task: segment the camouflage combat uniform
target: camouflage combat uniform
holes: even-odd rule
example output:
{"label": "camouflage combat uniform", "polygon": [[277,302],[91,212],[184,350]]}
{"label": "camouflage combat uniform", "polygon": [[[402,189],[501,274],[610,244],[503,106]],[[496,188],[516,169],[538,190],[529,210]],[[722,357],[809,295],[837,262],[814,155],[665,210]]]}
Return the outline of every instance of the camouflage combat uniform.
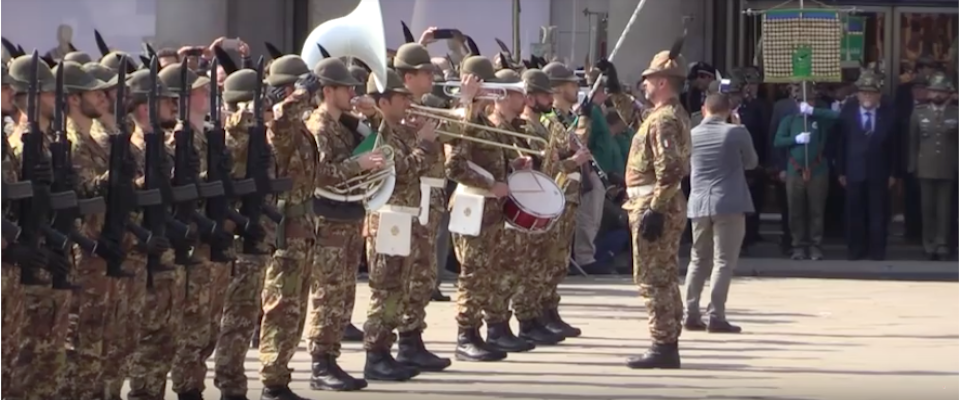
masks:
{"label": "camouflage combat uniform", "polygon": [[[4,262],[0,268],[2,275],[2,324],[4,328],[2,332],[2,381],[6,383],[2,387],[2,398],[11,398],[16,394],[10,389],[14,386],[11,381],[17,350],[21,341],[20,335],[23,327],[23,287],[20,282],[21,276],[21,267]],[[17,183],[20,172],[19,159],[6,147],[3,156],[2,177],[4,183]],[[5,142],[8,127],[12,129],[14,125],[4,121],[4,128]],[[7,244],[4,240],[4,248]]]}

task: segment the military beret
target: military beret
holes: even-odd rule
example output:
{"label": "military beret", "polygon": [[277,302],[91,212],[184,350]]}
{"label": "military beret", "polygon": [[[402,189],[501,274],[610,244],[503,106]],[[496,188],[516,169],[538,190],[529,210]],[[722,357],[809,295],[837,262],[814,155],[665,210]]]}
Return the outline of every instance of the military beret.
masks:
{"label": "military beret", "polygon": [[952,83],[945,73],[939,71],[930,75],[928,79],[927,90],[933,91],[946,92],[952,92],[954,89]]}
{"label": "military beret", "polygon": [[262,83],[257,81],[257,72],[251,69],[242,69],[234,72],[227,76],[223,83],[223,91],[222,96],[224,103],[233,104],[252,101],[258,85],[262,85]]}
{"label": "military beret", "polygon": [[96,62],[90,62],[83,65],[83,70],[98,79],[105,82],[109,85],[116,85],[117,83],[118,75],[109,69]]}
{"label": "military beret", "polygon": [[497,82],[497,79],[493,65],[491,61],[485,57],[481,56],[470,56],[463,60],[460,72],[462,77],[470,73],[475,76],[483,82]]}
{"label": "military beret", "polygon": [[65,92],[71,94],[110,89],[112,86],[106,83],[83,70],[82,66],[78,63],[70,61],[65,61],[56,66],[52,71],[56,76],[58,69],[63,68],[63,84]]}
{"label": "military beret", "polygon": [[528,69],[523,73],[522,78],[527,93],[551,93],[553,92],[550,79],[545,72],[539,69]]}
{"label": "military beret", "polygon": [[[408,94],[410,93],[403,83],[399,75],[394,70],[387,70],[387,80],[385,89],[382,93],[388,93],[387,92]],[[366,94],[375,94],[380,93],[377,87],[375,76],[371,74],[368,78],[366,84]]]}
{"label": "military beret", "polygon": [[270,66],[269,73],[265,80],[270,85],[275,87],[289,85],[295,83],[301,76],[310,72],[309,68],[301,57],[294,55],[285,55],[273,61]]}
{"label": "military beret", "polygon": [[[30,79],[30,70],[33,63],[31,55],[23,55],[15,59],[9,64],[8,69],[10,84],[16,91],[22,93],[28,90]],[[54,92],[56,89],[56,79],[50,67],[44,62],[38,59],[37,70],[38,87],[40,92]]]}
{"label": "military beret", "polygon": [[569,82],[579,83],[580,79],[575,74],[572,70],[565,65],[559,62],[551,62],[544,67],[543,71],[548,77],[552,85],[556,86],[557,85]]}
{"label": "military beret", "polygon": [[393,64],[396,69],[433,70],[435,69],[429,53],[425,47],[417,43],[406,43],[399,47],[394,58]]}
{"label": "military beret", "polygon": [[[143,69],[134,72],[127,77],[128,94],[140,96],[146,96],[150,93],[153,82],[150,71]],[[159,87],[158,94],[159,97],[173,98],[177,98],[177,93],[171,91],[161,80],[157,83]]]}
{"label": "military beret", "polygon": [[106,55],[100,60],[100,64],[110,69],[115,72],[115,73],[119,71],[120,65],[120,61],[122,57],[126,57],[126,60],[130,69],[137,69],[136,63],[130,55],[124,52],[120,51],[115,51]]}
{"label": "military beret", "polygon": [[77,51],[73,51],[65,55],[63,58],[64,61],[70,61],[78,63],[83,65],[93,61],[90,55],[84,52]]}
{"label": "military beret", "polygon": [[356,86],[361,84],[351,74],[347,66],[340,60],[336,58],[329,58],[319,61],[313,71],[319,79],[322,86]]}
{"label": "military beret", "polygon": [[186,74],[186,82],[181,81],[181,63],[176,63],[164,67],[158,74],[160,80],[172,91],[180,94],[184,87],[189,87],[190,90],[200,88],[209,85],[210,81],[209,77],[197,75],[194,71],[187,69]]}

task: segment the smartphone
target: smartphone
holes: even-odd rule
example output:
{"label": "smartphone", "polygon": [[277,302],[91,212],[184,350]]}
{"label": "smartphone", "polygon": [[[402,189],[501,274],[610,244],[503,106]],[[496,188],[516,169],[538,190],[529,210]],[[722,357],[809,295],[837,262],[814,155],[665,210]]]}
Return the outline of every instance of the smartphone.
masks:
{"label": "smartphone", "polygon": [[721,79],[720,81],[719,88],[719,92],[725,94],[729,93],[731,88],[731,80],[729,79]]}
{"label": "smartphone", "polygon": [[455,37],[457,30],[453,29],[438,29],[434,31],[433,35],[435,39],[440,40],[451,39]]}
{"label": "smartphone", "polygon": [[237,38],[234,38],[230,39],[226,39],[221,42],[221,47],[225,49],[236,49],[238,48],[240,44],[240,40]]}

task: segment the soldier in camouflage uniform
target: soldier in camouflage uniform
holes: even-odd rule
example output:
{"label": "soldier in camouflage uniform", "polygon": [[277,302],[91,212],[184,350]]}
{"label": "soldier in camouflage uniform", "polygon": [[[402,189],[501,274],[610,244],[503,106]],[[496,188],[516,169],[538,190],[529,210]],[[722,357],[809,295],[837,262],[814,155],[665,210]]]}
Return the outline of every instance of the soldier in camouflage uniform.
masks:
{"label": "soldier in camouflage uniform", "polygon": [[[103,392],[102,381],[105,351],[104,330],[108,314],[113,304],[113,279],[106,275],[106,263],[103,259],[82,252],[76,247],[72,253],[77,263],[74,278],[80,289],[74,292],[70,304],[71,324],[67,339],[67,361],[60,395],[79,400],[101,399]],[[108,85],[83,71],[80,64],[68,61],[56,68],[64,68],[64,87],[66,95],[67,137],[71,144],[73,166],[77,174],[75,191],[80,198],[99,197],[108,180],[109,150],[101,146],[91,134],[95,120],[101,117],[107,101],[104,92]],[[86,237],[96,240],[103,223],[103,215],[87,216],[80,230]]]}
{"label": "soldier in camouflage uniform", "polygon": [[[52,289],[52,278],[46,270],[36,270],[34,274],[40,285],[23,285],[23,316],[21,330],[24,334],[19,345],[16,364],[13,368],[12,378],[8,382],[15,383],[14,393],[20,393],[28,400],[52,399],[57,397],[58,380],[63,370],[65,357],[65,344],[68,322],[68,311],[71,294],[69,290]],[[20,120],[8,139],[12,158],[16,160],[22,160],[23,144],[22,137],[29,129],[26,113],[26,99],[32,62],[31,56],[22,56],[13,60],[9,66],[11,84],[17,93],[15,101],[21,112]],[[40,62],[37,73],[39,94],[38,105],[40,112],[39,125],[47,134],[46,140],[52,141],[51,121],[54,113],[56,80],[51,70],[45,63]]]}
{"label": "soldier in camouflage uniform", "polygon": [[[317,237],[314,247],[310,293],[311,310],[306,321],[308,346],[313,361],[311,387],[316,390],[350,391],[363,389],[367,384],[366,380],[352,377],[339,367],[337,359],[340,355],[341,341],[354,306],[357,274],[363,249],[362,227],[365,210],[359,203],[344,203],[318,198],[318,207],[337,211],[318,213]],[[317,87],[322,87],[320,106],[307,118],[306,125],[316,142],[318,165],[315,170],[317,186],[328,187],[335,186],[365,171],[382,167],[385,161],[382,154],[376,149],[357,158],[351,158],[352,150],[360,144],[359,135],[344,123],[353,109],[351,101],[355,94],[354,87],[359,83],[350,74],[348,68],[338,59],[324,59],[315,66],[314,71]]]}
{"label": "soldier in camouflage uniform", "polygon": [[958,105],[948,103],[954,89],[949,79],[945,74],[938,72],[930,76],[927,89],[929,103],[918,105],[912,115],[910,123],[909,137],[908,170],[916,175],[920,182],[922,209],[923,245],[926,255],[933,260],[948,258],[951,251],[948,242],[951,226],[953,186],[957,182],[958,117]]}
{"label": "soldier in camouflage uniform", "polygon": [[[263,285],[264,268],[273,250],[270,239],[275,236],[271,229],[267,239],[260,243],[261,254],[245,254],[241,252],[242,242],[238,240],[236,260],[233,265],[233,271],[225,291],[221,323],[216,345],[215,372],[214,383],[221,391],[223,400],[246,400],[248,380],[244,366],[248,348],[248,342],[258,323]],[[248,144],[249,140],[248,129],[253,125],[253,115],[249,106],[254,97],[254,91],[259,84],[255,70],[244,69],[231,73],[224,81],[223,102],[227,109],[224,113],[225,117],[226,144],[231,154],[233,179],[237,180],[246,178]],[[275,175],[271,167],[270,175]]]}
{"label": "soldier in camouflage uniform", "polygon": [[[152,274],[153,286],[146,290],[139,327],[139,336],[134,348],[129,371],[130,389],[128,400],[144,400],[161,398],[165,392],[167,374],[171,369],[177,349],[177,338],[179,333],[185,292],[185,267],[174,264],[174,252],[168,249],[161,254],[161,262],[170,269]],[[128,109],[135,124],[130,143],[139,150],[133,152],[141,169],[145,167],[145,135],[153,134],[148,111],[147,98],[152,82],[149,70],[138,70],[127,78],[132,105]],[[158,118],[161,129],[172,129],[176,124],[176,95],[160,81]],[[146,274],[146,268],[138,268],[135,274]]]}
{"label": "soldier in camouflage uniform", "polygon": [[276,248],[266,270],[262,294],[263,315],[261,324],[260,341],[261,380],[264,386],[261,399],[299,399],[288,387],[291,378],[288,364],[296,351],[301,338],[311,272],[316,228],[313,221],[311,199],[315,188],[317,159],[312,136],[306,133],[303,116],[312,109],[311,99],[316,89],[299,78],[310,73],[300,56],[286,55],[272,62],[267,82],[272,97],[283,100],[273,106],[273,119],[268,124],[268,134],[275,153],[276,175],[293,179],[293,189],[279,197],[281,211],[287,220],[284,226],[278,227]]}
{"label": "soldier in camouflage uniform", "polygon": [[[407,298],[412,288],[409,281],[415,269],[416,253],[430,252],[430,247],[421,245],[427,240],[411,238],[411,253],[407,257],[379,253],[377,246],[377,236],[380,229],[389,229],[390,225],[382,226],[381,213],[368,213],[365,225],[366,247],[370,278],[371,299],[364,328],[365,336],[364,347],[367,353],[364,375],[368,380],[407,381],[420,373],[418,368],[401,364],[394,359],[391,353],[393,331],[401,325]],[[396,171],[396,185],[388,202],[381,211],[403,214],[412,229],[413,219],[420,215],[421,197],[420,176],[429,170],[439,158],[440,148],[434,141],[436,134],[432,129],[422,129],[402,123],[411,102],[412,96],[395,72],[389,71],[384,92],[378,91],[374,77],[369,78],[366,91],[375,101],[383,119],[379,132],[381,143],[394,149],[394,167]],[[419,268],[429,268],[427,263]],[[412,247],[419,247],[415,253]]]}
{"label": "soldier in camouflage uniform", "polygon": [[677,344],[680,333],[683,308],[678,282],[678,256],[680,239],[686,225],[686,200],[681,190],[681,180],[690,173],[690,121],[678,98],[686,73],[686,64],[680,53],[680,44],[669,51],[663,51],[655,55],[648,69],[643,72],[645,94],[655,107],[634,137],[628,158],[625,178],[629,199],[623,207],[629,214],[633,244],[634,278],[646,305],[653,344],[645,354],[630,358],[627,364],[629,368],[680,368],[680,359]]}

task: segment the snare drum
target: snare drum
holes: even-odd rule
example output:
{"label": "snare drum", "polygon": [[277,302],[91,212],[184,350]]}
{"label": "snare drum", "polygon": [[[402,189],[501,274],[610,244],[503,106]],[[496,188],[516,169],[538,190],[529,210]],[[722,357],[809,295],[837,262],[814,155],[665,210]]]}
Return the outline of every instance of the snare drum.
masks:
{"label": "snare drum", "polygon": [[507,223],[515,228],[533,233],[539,233],[547,231],[563,212],[565,204],[565,198],[559,186],[548,175],[535,171],[518,171],[508,177],[509,196],[505,200],[502,210]]}

